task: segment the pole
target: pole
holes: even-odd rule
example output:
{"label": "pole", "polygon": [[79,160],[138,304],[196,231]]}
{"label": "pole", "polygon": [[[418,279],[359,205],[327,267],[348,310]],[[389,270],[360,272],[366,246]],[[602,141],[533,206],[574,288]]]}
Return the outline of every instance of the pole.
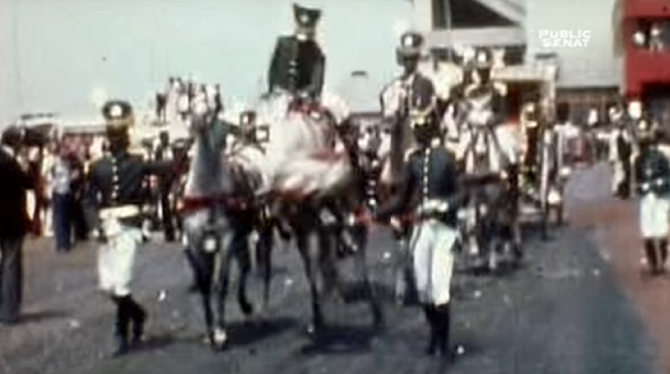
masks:
{"label": "pole", "polygon": [[447,36],[448,40],[446,45],[452,47],[447,47],[447,59],[450,63],[454,61],[453,51],[452,28],[452,19],[451,0],[442,0],[444,5],[445,28],[447,31]]}
{"label": "pole", "polygon": [[16,80],[16,94],[18,98],[18,106],[21,112],[25,111],[24,110],[24,99],[22,85],[22,80],[20,64],[19,35],[18,36],[19,28],[18,22],[19,18],[19,0],[15,0],[14,3],[12,27],[13,29],[13,39],[14,47],[13,45],[14,55],[14,64]]}

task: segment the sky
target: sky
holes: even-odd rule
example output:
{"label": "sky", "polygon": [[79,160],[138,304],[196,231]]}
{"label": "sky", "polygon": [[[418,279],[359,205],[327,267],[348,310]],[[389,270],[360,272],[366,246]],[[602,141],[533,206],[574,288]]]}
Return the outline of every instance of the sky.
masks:
{"label": "sky", "polygon": [[[199,81],[221,84],[225,100],[246,102],[258,96],[265,87],[266,73],[276,37],[292,31],[292,2],[287,0],[0,0],[0,124],[4,124],[23,112],[55,111],[65,117],[84,118],[98,115],[93,97],[100,95],[131,100],[137,106],[147,106],[157,89],[164,87],[167,77],[172,75],[191,76]],[[411,21],[411,3],[405,0],[302,0],[301,5],[323,8],[319,38],[327,55],[326,86],[337,89],[355,70],[367,70],[371,85],[380,86],[397,74],[394,55],[399,25],[408,25]]]}
{"label": "sky", "polygon": [[[138,107],[148,106],[156,90],[164,87],[167,77],[172,75],[191,76],[200,81],[220,84],[227,103],[253,101],[265,87],[267,68],[276,37],[292,31],[292,0],[0,0],[0,127],[23,112],[54,111],[67,118],[98,118],[97,107],[93,104],[95,96],[129,99]],[[326,86],[335,90],[343,84],[354,70],[366,70],[371,87],[380,87],[397,73],[394,52],[399,33],[412,25],[412,2],[407,0],[300,0],[301,5],[323,8],[319,38],[327,56]],[[612,57],[612,9],[614,0],[526,0],[527,17],[526,24],[529,53],[544,52],[538,36],[540,29],[590,30],[592,38],[587,49],[558,48],[562,61],[561,81],[569,86],[587,81],[615,84],[621,77],[621,61]]]}

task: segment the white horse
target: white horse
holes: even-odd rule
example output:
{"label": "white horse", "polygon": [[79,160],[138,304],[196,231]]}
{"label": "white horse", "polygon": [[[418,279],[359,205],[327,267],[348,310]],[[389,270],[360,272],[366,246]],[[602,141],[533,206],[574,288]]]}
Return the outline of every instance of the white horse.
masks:
{"label": "white horse", "polygon": [[[229,159],[260,181],[255,191],[256,197],[271,199],[281,211],[280,215],[288,221],[294,232],[297,246],[302,257],[312,296],[312,323],[309,330],[316,332],[323,324],[322,299],[323,293],[319,286],[317,270],[321,270],[324,275],[333,271],[332,255],[335,251],[332,234],[324,228],[323,208],[329,199],[342,197],[352,180],[352,165],[345,146],[335,128],[335,123],[349,116],[342,100],[324,100],[328,113],[318,111],[304,112],[290,110],[293,98],[290,94],[280,93],[263,99],[256,108],[257,122],[267,130],[267,136],[262,145],[241,147]],[[375,298],[371,295],[372,312],[376,324],[381,323],[381,313]]]}
{"label": "white horse", "polygon": [[[234,208],[232,200],[236,192],[234,177],[230,168],[223,162],[223,153],[225,142],[226,124],[217,120],[204,103],[200,102],[193,110],[193,117],[190,123],[190,132],[194,141],[192,157],[183,196],[183,229],[186,245],[186,254],[195,276],[197,288],[202,297],[204,314],[209,342],[216,349],[223,349],[228,342],[225,313],[227,296],[232,260],[237,259],[240,266],[240,279],[238,285],[238,301],[243,312],[247,315],[251,315],[252,307],[246,295],[246,281],[250,272],[250,262],[248,249],[239,239],[239,226],[234,215],[230,210]],[[216,308],[212,308],[212,294],[216,295]]]}

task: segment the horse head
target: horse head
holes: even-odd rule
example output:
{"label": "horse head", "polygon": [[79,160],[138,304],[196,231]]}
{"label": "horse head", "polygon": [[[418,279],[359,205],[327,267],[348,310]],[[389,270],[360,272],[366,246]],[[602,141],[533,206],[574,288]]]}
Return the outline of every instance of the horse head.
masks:
{"label": "horse head", "polygon": [[193,155],[190,166],[185,191],[185,196],[220,195],[230,193],[232,188],[230,176],[224,166],[222,157],[226,141],[227,125],[216,118],[215,114],[209,109],[205,102],[193,102],[191,119],[188,125],[190,134],[193,140]]}

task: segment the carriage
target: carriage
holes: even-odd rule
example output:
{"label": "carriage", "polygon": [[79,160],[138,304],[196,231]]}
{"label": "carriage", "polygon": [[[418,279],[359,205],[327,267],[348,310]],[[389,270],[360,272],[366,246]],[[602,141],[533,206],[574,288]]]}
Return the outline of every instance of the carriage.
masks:
{"label": "carriage", "polygon": [[[528,65],[510,66],[494,71],[494,79],[505,85],[506,95],[506,103],[509,115],[509,122],[517,125],[519,140],[522,144],[522,158],[529,160],[534,173],[532,178],[529,171],[524,170],[520,178],[522,198],[521,213],[524,217],[539,217],[545,235],[550,217],[554,213],[558,222],[562,222],[563,212],[563,187],[567,176],[560,166],[562,162],[561,148],[555,131],[552,129],[556,119],[555,106],[556,84],[558,70],[556,66],[549,64]],[[537,123],[537,131],[536,136],[525,137],[523,123],[528,119],[524,117],[524,109],[529,103],[533,103],[538,109],[537,118],[532,119]]]}

